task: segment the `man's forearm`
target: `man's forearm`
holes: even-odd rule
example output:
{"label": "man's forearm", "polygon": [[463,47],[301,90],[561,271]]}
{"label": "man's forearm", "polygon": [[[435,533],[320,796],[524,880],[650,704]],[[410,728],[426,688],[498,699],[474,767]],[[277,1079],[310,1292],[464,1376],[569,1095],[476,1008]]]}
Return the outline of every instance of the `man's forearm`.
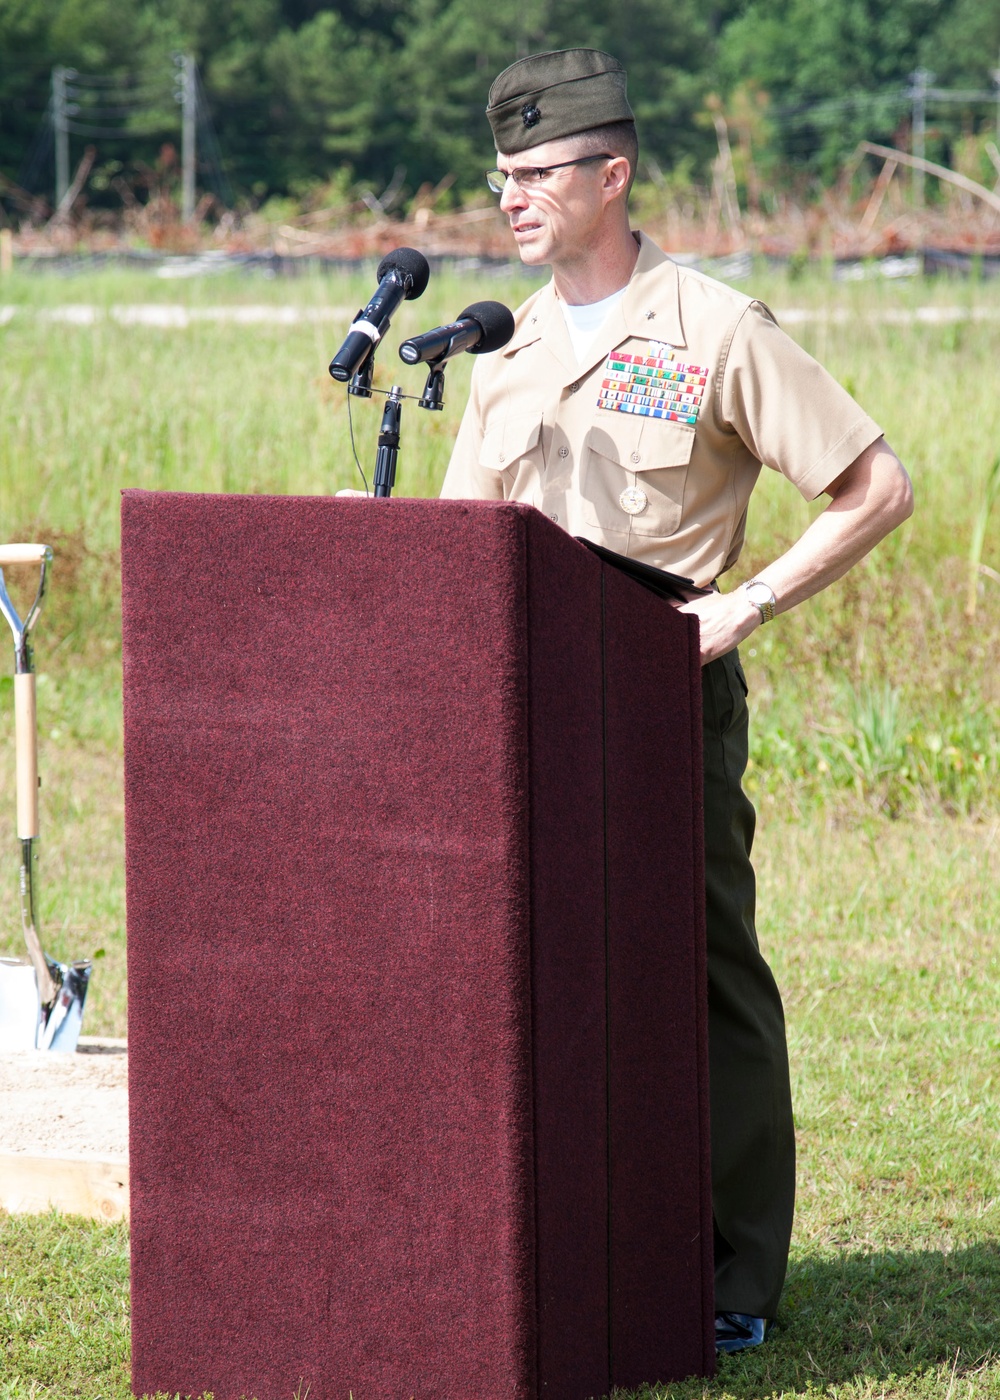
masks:
{"label": "man's forearm", "polygon": [[776,612],[785,611],[830,585],[847,572],[912,513],[912,489],[907,473],[883,439],[865,451],[831,489],[831,502],[789,550],[760,573],[770,585],[777,598]]}
{"label": "man's forearm", "polygon": [[[868,554],[876,544],[912,514],[912,488],[905,470],[882,438],[863,452],[830,488],[831,502],[788,551],[756,574],[769,585],[776,598],[775,613],[785,612],[830,585]],[[741,588],[694,601],[682,609],[700,616],[702,665],[716,658],[746,638],[761,622],[761,615]]]}

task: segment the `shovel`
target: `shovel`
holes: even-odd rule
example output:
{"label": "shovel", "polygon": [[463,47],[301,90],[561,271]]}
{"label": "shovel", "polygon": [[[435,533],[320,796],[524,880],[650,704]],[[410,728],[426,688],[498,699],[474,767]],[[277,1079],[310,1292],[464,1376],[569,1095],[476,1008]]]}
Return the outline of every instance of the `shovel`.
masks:
{"label": "shovel", "polygon": [[[26,974],[28,964],[8,959],[0,960],[0,1005],[3,1009],[0,1042],[6,1048],[22,1048],[7,1042],[27,1039],[29,1025],[34,1024],[34,1036],[22,1047],[71,1052],[76,1050],[91,971],[89,959],[63,965],[43,952],[38,930],[37,873],[39,826],[36,694],[30,631],[39,613],[46,589],[47,570],[53,556],[50,546],[34,544],[0,544],[0,608],[14,636],[14,664],[17,834],[21,847],[20,886],[22,928],[33,973],[33,986]],[[40,565],[40,577],[35,599],[23,622],[9,599],[3,575],[3,566],[33,563]]]}

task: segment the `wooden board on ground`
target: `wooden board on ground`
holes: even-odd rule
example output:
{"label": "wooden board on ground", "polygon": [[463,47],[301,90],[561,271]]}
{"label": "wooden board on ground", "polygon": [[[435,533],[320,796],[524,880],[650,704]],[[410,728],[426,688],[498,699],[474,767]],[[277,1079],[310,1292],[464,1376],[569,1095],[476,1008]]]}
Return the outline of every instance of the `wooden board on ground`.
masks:
{"label": "wooden board on ground", "polygon": [[78,1054],[31,1051],[0,1054],[0,1209],[12,1213],[41,1213],[53,1208],[107,1222],[128,1217],[128,1144],[127,1047],[125,1042],[82,1037]]}
{"label": "wooden board on ground", "polygon": [[128,1164],[126,1159],[106,1160],[84,1157],[31,1156],[23,1153],[0,1153],[0,1208],[12,1214],[44,1213],[54,1207],[62,1212],[110,1222],[128,1217]]}

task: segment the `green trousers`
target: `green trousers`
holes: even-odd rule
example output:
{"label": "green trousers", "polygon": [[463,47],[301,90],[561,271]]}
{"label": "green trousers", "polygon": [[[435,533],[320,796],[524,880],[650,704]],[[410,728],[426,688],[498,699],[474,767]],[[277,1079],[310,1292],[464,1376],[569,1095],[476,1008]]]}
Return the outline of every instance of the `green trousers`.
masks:
{"label": "green trousers", "polygon": [[715,1230],[716,1309],[774,1318],[786,1270],[794,1204],[795,1146],[783,1011],[775,980],[759,950],[755,927],[755,878],[750,859],[756,814],[741,785],[748,758],[747,685],[736,650],[703,667],[704,795],[712,1177]]}

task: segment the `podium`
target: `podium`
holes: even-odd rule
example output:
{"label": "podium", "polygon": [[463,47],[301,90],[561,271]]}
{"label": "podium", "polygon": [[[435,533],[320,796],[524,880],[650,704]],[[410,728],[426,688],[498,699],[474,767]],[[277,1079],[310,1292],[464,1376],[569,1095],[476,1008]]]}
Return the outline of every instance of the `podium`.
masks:
{"label": "podium", "polygon": [[714,1370],[703,904],[699,665],[695,624],[525,506],[506,503],[217,496],[127,491],[122,514],[127,906],[128,910],[133,1391],[284,1400],[586,1400],[622,1388]]}

